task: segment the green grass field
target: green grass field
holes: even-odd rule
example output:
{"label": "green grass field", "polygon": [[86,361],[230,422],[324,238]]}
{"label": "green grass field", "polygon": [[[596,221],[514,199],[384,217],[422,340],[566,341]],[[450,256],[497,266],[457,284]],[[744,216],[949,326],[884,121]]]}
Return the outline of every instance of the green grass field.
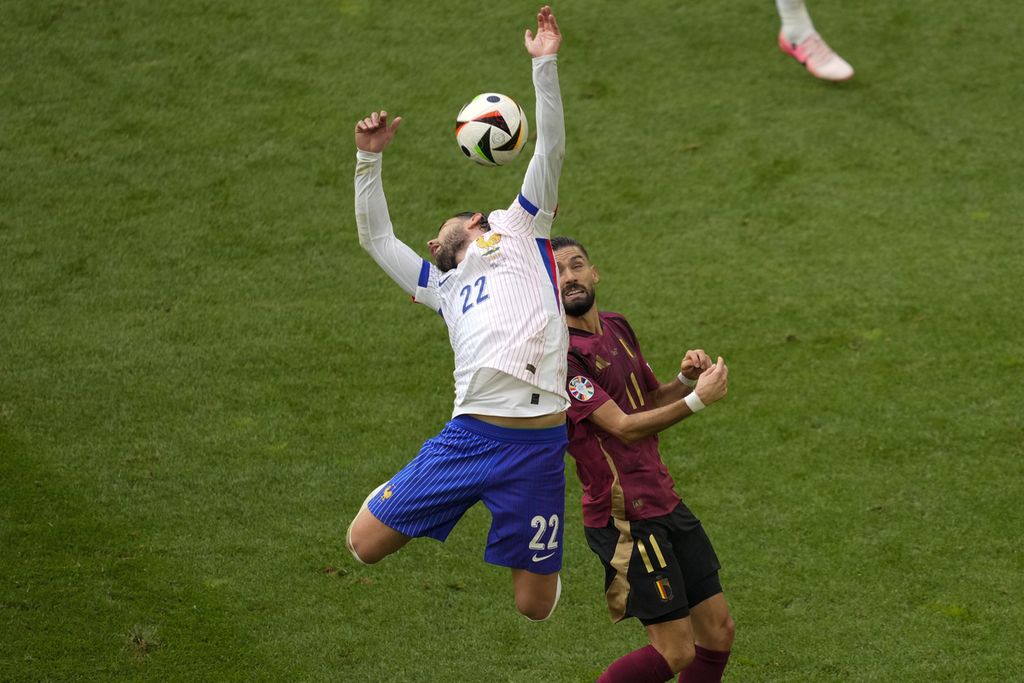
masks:
{"label": "green grass field", "polygon": [[[452,358],[442,322],[406,298],[359,248],[352,214],[353,122],[376,107],[406,118],[385,162],[385,185],[398,235],[419,250],[452,212],[498,208],[513,199],[527,161],[487,170],[464,161],[452,140],[453,115],[478,91],[501,90],[533,109],[529,62],[520,40],[537,7],[532,3],[314,1],[8,0],[0,9],[0,681],[592,681],[611,660],[647,642],[638,623],[610,624],[601,593],[601,568],[585,544],[570,463],[563,600],[551,622],[531,625],[514,612],[508,571],[482,562],[489,514],[474,507],[445,544],[420,540],[375,568],[357,565],[343,548],[343,531],[367,492],[402,466],[450,415]],[[601,269],[600,304],[629,316],[658,375],[671,377],[684,350],[697,345],[728,359],[732,378],[728,400],[663,434],[663,451],[681,492],[715,540],[738,633],[726,681],[1024,681],[1024,409],[1024,276],[1020,38],[1024,16],[1020,2],[812,2],[820,31],[858,69],[854,81],[837,87],[817,82],[775,48],[776,14],[770,0],[706,3],[569,0],[554,6],[565,36],[559,65],[569,134],[556,230],[582,240]]]}

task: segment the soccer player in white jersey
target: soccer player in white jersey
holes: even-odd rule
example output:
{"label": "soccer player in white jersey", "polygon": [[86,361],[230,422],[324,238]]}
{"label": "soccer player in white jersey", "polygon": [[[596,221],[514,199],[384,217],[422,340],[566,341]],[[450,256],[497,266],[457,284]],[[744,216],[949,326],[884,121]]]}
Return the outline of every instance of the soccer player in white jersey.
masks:
{"label": "soccer player in white jersey", "polygon": [[565,383],[568,337],[549,240],[564,150],[564,124],[556,61],[561,41],[560,29],[549,6],[538,12],[536,36],[528,29],[523,42],[531,56],[536,97],[536,147],[519,194],[508,208],[485,214],[468,212],[447,219],[428,245],[434,264],[422,258],[394,236],[381,182],[381,155],[399,128],[400,117],[389,126],[387,112],[376,112],[356,124],[357,163],[355,172],[356,218],[361,245],[405,292],[444,318],[455,357],[455,400],[453,416],[440,434],[425,443],[416,457],[369,496],[348,529],[347,546],[358,560],[370,565],[399,549],[412,538],[426,536],[443,541],[467,509],[482,500],[493,517],[484,558],[487,562],[511,568],[517,610],[532,620],[543,620],[552,613],[559,597],[564,503],[564,452],[567,441],[565,411],[569,404]]}

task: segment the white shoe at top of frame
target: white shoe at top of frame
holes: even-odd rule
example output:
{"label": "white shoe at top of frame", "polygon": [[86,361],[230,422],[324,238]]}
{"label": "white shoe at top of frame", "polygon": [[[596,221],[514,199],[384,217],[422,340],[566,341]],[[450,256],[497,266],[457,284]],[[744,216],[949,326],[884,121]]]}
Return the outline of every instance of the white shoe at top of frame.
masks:
{"label": "white shoe at top of frame", "polygon": [[820,79],[836,82],[846,81],[853,77],[854,73],[852,66],[832,50],[816,31],[799,44],[794,44],[787,41],[781,31],[778,38],[780,49],[804,65],[811,74]]}

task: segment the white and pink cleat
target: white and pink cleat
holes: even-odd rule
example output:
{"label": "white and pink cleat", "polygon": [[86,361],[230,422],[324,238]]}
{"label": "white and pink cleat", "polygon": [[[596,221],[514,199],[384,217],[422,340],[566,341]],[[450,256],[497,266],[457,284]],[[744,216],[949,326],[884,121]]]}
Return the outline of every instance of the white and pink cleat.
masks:
{"label": "white and pink cleat", "polygon": [[816,31],[798,44],[790,43],[780,31],[779,38],[779,45],[781,50],[803,64],[811,74],[819,79],[836,82],[846,81],[853,77],[855,71],[850,64],[832,50]]}

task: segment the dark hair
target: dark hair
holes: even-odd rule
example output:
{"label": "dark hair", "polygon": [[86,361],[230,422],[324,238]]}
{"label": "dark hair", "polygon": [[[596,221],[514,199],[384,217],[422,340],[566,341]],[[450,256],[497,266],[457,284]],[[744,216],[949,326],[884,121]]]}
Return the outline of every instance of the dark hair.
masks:
{"label": "dark hair", "polygon": [[582,253],[589,261],[589,254],[584,246],[573,238],[566,236],[555,236],[549,241],[553,252],[564,248],[571,247],[577,247]]}
{"label": "dark hair", "polygon": [[465,211],[457,214],[446,220],[450,220],[453,218],[470,219],[477,213],[481,213],[481,218],[480,227],[485,231],[489,231],[490,227],[488,222],[487,215],[481,212]]}

